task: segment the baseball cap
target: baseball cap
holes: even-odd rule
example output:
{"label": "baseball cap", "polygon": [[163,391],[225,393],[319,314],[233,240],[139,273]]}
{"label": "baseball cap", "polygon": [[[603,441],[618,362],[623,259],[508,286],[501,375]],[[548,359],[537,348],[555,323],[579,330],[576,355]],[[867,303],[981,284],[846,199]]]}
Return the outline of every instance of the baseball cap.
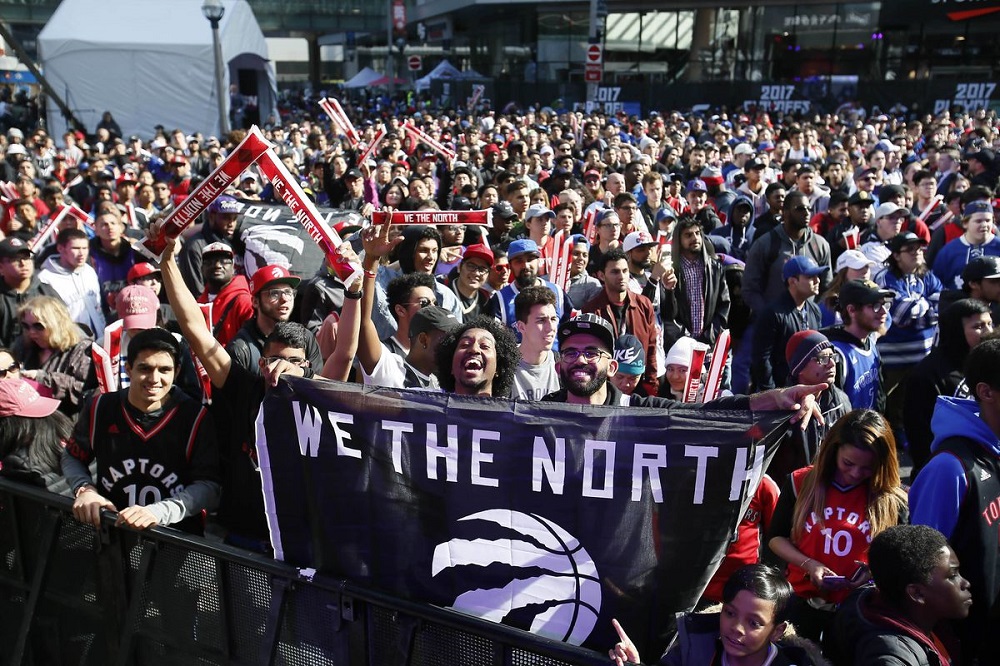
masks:
{"label": "baseball cap", "polygon": [[744,165],[744,171],[763,169],[765,165],[763,162],[757,159],[752,159]]}
{"label": "baseball cap", "polygon": [[884,152],[898,152],[901,150],[899,146],[887,140],[881,140],[876,143],[874,147],[876,150],[880,150]]}
{"label": "baseball cap", "polygon": [[486,245],[482,243],[477,243],[466,247],[463,255],[462,262],[472,259],[477,259],[482,261],[488,266],[492,266],[494,262],[494,255],[491,249]]}
{"label": "baseball cap", "polygon": [[636,248],[656,245],[658,244],[647,231],[640,230],[629,233],[626,237],[623,243],[623,251],[626,253]]}
{"label": "baseball cap", "polygon": [[27,154],[27,150],[23,145],[19,144],[9,144],[6,149],[6,155],[14,155],[18,154],[25,155]]}
{"label": "baseball cap", "polygon": [[615,341],[616,337],[611,326],[604,318],[592,313],[583,313],[569,320],[559,330],[558,341],[561,348],[567,339],[576,334],[586,334],[599,338],[608,352],[613,353],[615,348]]}
{"label": "baseball cap", "polygon": [[238,213],[241,208],[240,203],[233,197],[229,195],[222,195],[215,200],[209,207],[209,212],[234,213]]}
{"label": "baseball cap", "polygon": [[903,232],[895,236],[889,241],[888,246],[891,252],[899,252],[905,247],[914,244],[924,245],[926,244],[923,239],[922,239],[912,232]]}
{"label": "baseball cap", "polygon": [[494,216],[503,219],[513,219],[517,217],[517,215],[510,203],[506,201],[500,201],[492,206],[492,212]]}
{"label": "baseball cap", "polygon": [[898,212],[902,212],[904,216],[908,216],[910,212],[908,208],[901,207],[896,204],[890,202],[886,202],[879,205],[875,210],[874,217],[876,219],[892,215]]}
{"label": "baseball cap", "polygon": [[12,258],[22,253],[28,253],[33,255],[34,253],[26,242],[16,237],[9,237],[0,241],[0,257],[7,258]]}
{"label": "baseball cap", "polygon": [[350,168],[344,175],[344,179],[358,179],[362,178],[362,174],[360,170],[356,168]]}
{"label": "baseball cap", "polygon": [[743,155],[751,155],[756,154],[754,150],[749,144],[745,143],[739,143],[733,150],[734,156]]}
{"label": "baseball cap", "polygon": [[819,266],[811,257],[800,255],[792,257],[786,261],[783,267],[783,281],[800,275],[815,276],[821,275],[827,271],[827,266]]}
{"label": "baseball cap", "polygon": [[22,379],[12,380],[0,382],[0,417],[16,416],[26,416],[32,418],[43,418],[52,415],[60,405],[60,400],[48,397],[41,396],[32,385]]}
{"label": "baseball cap", "polygon": [[656,222],[658,223],[662,221],[667,219],[671,219],[676,220],[677,216],[676,213],[671,206],[667,205],[659,209],[656,214]]}
{"label": "baseball cap", "polygon": [[133,265],[129,270],[127,275],[126,282],[130,284],[137,280],[150,275],[162,273],[161,272],[160,268],[149,262],[140,262]]}
{"label": "baseball cap", "polygon": [[843,252],[838,258],[836,264],[835,271],[838,272],[846,268],[857,270],[876,265],[876,262],[870,259],[860,251],[855,249],[851,249]]}
{"label": "baseball cap", "polygon": [[688,181],[686,188],[688,191],[692,191],[707,192],[708,190],[707,186],[704,180],[699,178]]}
{"label": "baseball cap", "polygon": [[1000,259],[993,256],[983,255],[970,260],[961,273],[963,284],[986,279],[991,279],[1000,278]]}
{"label": "baseball cap", "polygon": [[869,206],[874,204],[874,200],[868,192],[862,191],[857,191],[849,197],[848,202],[849,205],[858,205]]}
{"label": "baseball cap", "polygon": [[293,288],[297,287],[301,280],[296,276],[292,275],[286,267],[278,265],[268,265],[257,270],[253,275],[250,281],[249,287],[252,295],[257,296],[262,289],[273,284],[287,284]]}
{"label": "baseball cap", "polygon": [[217,241],[207,245],[202,249],[201,256],[204,257],[211,254],[224,254],[230,257],[234,257],[234,252],[232,248],[228,243]]}
{"label": "baseball cap", "polygon": [[433,305],[419,309],[410,320],[409,336],[411,340],[421,333],[429,333],[436,330],[448,333],[461,323],[452,312],[436,305]]}
{"label": "baseball cap", "polygon": [[849,280],[842,285],[839,295],[839,302],[843,305],[866,305],[873,304],[887,298],[893,298],[897,295],[895,291],[884,289],[871,280]]}
{"label": "baseball cap", "polygon": [[859,180],[865,177],[870,175],[874,175],[875,173],[874,169],[870,168],[866,168],[855,171],[854,175],[854,179]]}
{"label": "baseball cap", "polygon": [[642,375],[645,371],[645,350],[637,337],[631,334],[623,334],[615,341],[614,357],[618,364],[618,372],[630,375]]}
{"label": "baseball cap", "polygon": [[453,210],[462,211],[473,210],[476,208],[470,199],[464,196],[456,196],[452,198],[451,209]]}
{"label": "baseball cap", "polygon": [[539,249],[535,241],[530,239],[518,239],[510,243],[507,253],[510,260],[522,254],[531,253],[537,256],[541,256]]}
{"label": "baseball cap", "polygon": [[187,164],[187,158],[182,154],[177,153],[171,160],[171,163],[176,164]]}
{"label": "baseball cap", "polygon": [[963,209],[962,216],[967,217],[979,213],[993,214],[993,209],[991,204],[987,201],[974,201],[967,204]]}
{"label": "baseball cap", "polygon": [[537,217],[548,217],[551,219],[555,219],[555,213],[542,204],[534,204],[528,208],[525,214],[525,220]]}
{"label": "baseball cap", "polygon": [[595,169],[589,169],[584,174],[584,181],[592,179],[601,180],[601,173]]}
{"label": "baseball cap", "polygon": [[143,285],[129,285],[119,291],[116,298],[116,310],[126,330],[135,329],[148,329],[156,326],[156,319],[159,308],[159,302],[155,293],[151,288]]}
{"label": "baseball cap", "polygon": [[571,245],[584,244],[587,248],[589,252],[591,245],[585,234],[575,234],[570,237],[570,242],[573,244]]}
{"label": "baseball cap", "polygon": [[116,185],[120,185],[128,183],[137,183],[138,179],[135,174],[130,171],[126,171],[116,180]]}

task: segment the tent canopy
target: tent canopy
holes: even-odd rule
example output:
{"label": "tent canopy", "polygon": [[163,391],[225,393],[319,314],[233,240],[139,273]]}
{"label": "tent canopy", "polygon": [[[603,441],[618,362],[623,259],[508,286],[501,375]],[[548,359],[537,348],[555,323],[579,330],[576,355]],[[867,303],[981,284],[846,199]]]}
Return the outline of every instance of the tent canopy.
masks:
{"label": "tent canopy", "polygon": [[372,82],[385,77],[370,67],[365,67],[354,76],[343,84],[344,88],[352,89],[365,87],[371,85]]}
{"label": "tent canopy", "polygon": [[[135,134],[148,139],[158,124],[187,131],[219,135],[218,106],[214,75],[214,55],[211,26],[201,12],[201,0],[63,0],[38,37],[38,50],[49,81],[64,97],[79,119],[92,131],[104,111],[110,111],[125,135]],[[237,81],[243,99],[256,97],[262,123],[272,114],[277,118],[277,91],[274,69],[268,58],[266,41],[248,3],[235,0],[222,0],[226,10],[219,27],[226,91]],[[67,125],[55,105],[49,105],[49,127],[52,134],[62,134]],[[228,93],[223,101],[228,114],[230,101]]]}
{"label": "tent canopy", "polygon": [[429,89],[432,81],[439,80],[480,80],[486,78],[474,70],[470,70],[463,72],[454,67],[446,58],[440,62],[433,70],[423,77],[416,80],[415,85],[416,90],[420,91]]}

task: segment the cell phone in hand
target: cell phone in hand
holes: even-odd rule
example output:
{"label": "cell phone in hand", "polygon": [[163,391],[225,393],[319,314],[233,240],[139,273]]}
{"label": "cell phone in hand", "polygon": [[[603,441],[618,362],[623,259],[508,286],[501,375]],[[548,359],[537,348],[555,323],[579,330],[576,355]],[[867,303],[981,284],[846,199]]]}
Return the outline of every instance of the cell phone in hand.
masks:
{"label": "cell phone in hand", "polygon": [[834,588],[843,586],[847,581],[846,576],[832,575],[830,576],[824,576],[822,580],[822,586],[825,588]]}

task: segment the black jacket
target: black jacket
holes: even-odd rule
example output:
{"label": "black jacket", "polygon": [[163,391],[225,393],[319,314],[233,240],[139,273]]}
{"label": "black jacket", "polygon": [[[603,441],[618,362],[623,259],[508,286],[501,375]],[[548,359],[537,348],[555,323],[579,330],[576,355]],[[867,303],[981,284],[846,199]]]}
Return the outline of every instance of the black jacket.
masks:
{"label": "black jacket", "polygon": [[19,293],[9,287],[4,281],[0,279],[0,346],[11,347],[21,333],[20,319],[17,315],[17,309],[28,300],[37,296],[49,296],[60,298],[58,293],[49,285],[39,281],[36,274],[31,279],[28,289],[23,293]]}
{"label": "black jacket", "polygon": [[756,390],[765,390],[777,387],[786,386],[789,378],[789,369],[786,359],[786,346],[790,338],[797,332],[807,330],[817,330],[821,324],[821,314],[818,306],[812,301],[806,301],[801,310],[797,309],[794,300],[786,289],[776,302],[769,303],[764,310],[757,314],[757,323],[753,333],[751,369],[751,377]]}
{"label": "black jacket", "polygon": [[890,664],[908,666],[945,666],[930,638],[881,601],[879,592],[873,587],[864,587],[856,591],[841,604],[824,639],[824,654],[836,666],[871,664]]}
{"label": "black jacket", "polygon": [[[723,329],[728,327],[728,319],[730,308],[730,296],[727,282],[723,279],[723,269],[720,261],[710,248],[711,244],[707,238],[703,241],[702,258],[704,269],[702,294],[704,298],[704,324],[702,333],[696,338],[701,342],[711,345]],[[664,330],[664,348],[668,350],[679,337],[692,334],[691,302],[688,297],[681,263],[682,259],[678,250],[674,256],[674,271],[677,278],[677,284],[672,291],[661,290],[660,314]],[[675,231],[673,243],[675,247],[680,247],[679,234]]]}

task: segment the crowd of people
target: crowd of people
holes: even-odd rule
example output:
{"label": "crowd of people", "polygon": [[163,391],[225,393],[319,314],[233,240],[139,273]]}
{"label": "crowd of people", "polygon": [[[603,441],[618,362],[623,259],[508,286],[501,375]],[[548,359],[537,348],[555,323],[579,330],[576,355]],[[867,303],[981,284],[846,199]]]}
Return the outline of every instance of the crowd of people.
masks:
{"label": "crowd of people", "polygon": [[[509,114],[416,113],[411,117],[368,117],[348,106],[363,145],[386,130],[369,159],[321,115],[308,110],[264,132],[285,165],[319,206],[357,212],[365,224],[339,227],[341,257],[361,264],[362,277],[345,284],[329,261],[301,275],[274,263],[245,275],[240,211],[251,202],[275,203],[275,192],[252,167],[152,264],[131,243],[161,230],[162,220],[235,149],[245,133],[216,138],[158,127],[151,137],[122,137],[109,112],[92,136],[11,130],[3,137],[0,287],[0,473],[73,495],[76,518],[98,526],[104,508],[133,529],[168,524],[270,554],[252,422],[268,390],[284,375],[476,396],[592,405],[797,412],[700,606],[722,603],[722,612],[687,615],[665,663],[988,663],[988,628],[1000,626],[1000,339],[991,334],[1000,303],[1000,240],[997,235],[1000,123],[994,113],[979,111],[921,117],[651,113],[647,118],[532,110]],[[408,227],[370,222],[374,211],[489,211],[490,223]],[[619,663],[640,658],[620,625],[621,641],[610,656]],[[713,357],[724,367],[721,396],[705,387]],[[406,119],[454,153],[445,155],[407,131]],[[901,456],[914,461],[909,487],[901,477]],[[801,640],[786,642],[790,622]]]}

